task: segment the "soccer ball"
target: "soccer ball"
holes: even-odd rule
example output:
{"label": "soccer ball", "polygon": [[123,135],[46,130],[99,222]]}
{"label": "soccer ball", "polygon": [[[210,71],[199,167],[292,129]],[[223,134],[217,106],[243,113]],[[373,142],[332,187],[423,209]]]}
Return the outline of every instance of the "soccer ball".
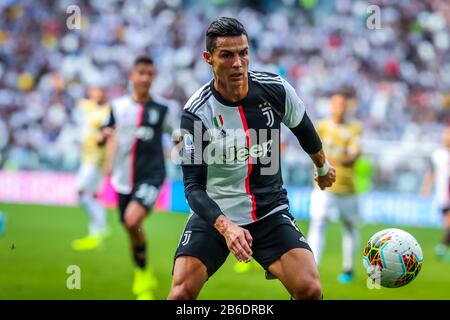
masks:
{"label": "soccer ball", "polygon": [[381,231],[372,236],[367,243],[363,253],[363,263],[369,277],[374,283],[379,284],[384,287],[395,288],[403,286],[409,283],[416,278],[423,264],[423,255],[421,247],[415,238],[408,233],[400,229],[390,228]]}

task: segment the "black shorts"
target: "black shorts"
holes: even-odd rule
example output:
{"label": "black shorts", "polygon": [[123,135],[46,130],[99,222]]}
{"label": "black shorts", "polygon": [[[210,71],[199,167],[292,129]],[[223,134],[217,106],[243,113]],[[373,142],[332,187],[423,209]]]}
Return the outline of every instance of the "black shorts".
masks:
{"label": "black shorts", "polygon": [[120,215],[120,220],[123,224],[126,210],[127,206],[131,201],[135,201],[142,205],[147,211],[151,210],[156,200],[160,190],[161,184],[155,184],[147,182],[143,182],[135,185],[132,190],[130,194],[124,194],[118,193],[118,207]]}
{"label": "black shorts", "polygon": [[[253,238],[252,250],[254,259],[267,271],[269,266],[278,259],[285,253],[295,248],[304,248],[311,251],[311,250],[303,235],[296,225],[294,219],[287,210],[283,210],[254,223],[242,227],[248,230]],[[208,277],[212,276],[222,265],[230,252],[228,248],[224,237],[213,227],[207,224],[207,222],[197,215],[193,213],[190,217],[179,241],[178,247],[175,254],[175,259],[180,256],[192,256],[198,258],[207,267]]]}
{"label": "black shorts", "polygon": [[450,206],[445,206],[447,207],[443,207],[441,208],[441,212],[444,216],[447,215],[450,211]]}

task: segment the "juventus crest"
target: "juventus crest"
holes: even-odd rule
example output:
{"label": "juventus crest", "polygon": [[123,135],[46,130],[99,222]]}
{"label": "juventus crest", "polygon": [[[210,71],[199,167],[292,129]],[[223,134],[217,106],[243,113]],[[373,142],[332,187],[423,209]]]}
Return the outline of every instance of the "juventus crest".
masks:
{"label": "juventus crest", "polygon": [[267,119],[266,125],[269,127],[272,127],[274,123],[274,117],[273,113],[272,108],[269,102],[264,102],[260,104],[259,103],[259,108],[260,108],[263,114]]}

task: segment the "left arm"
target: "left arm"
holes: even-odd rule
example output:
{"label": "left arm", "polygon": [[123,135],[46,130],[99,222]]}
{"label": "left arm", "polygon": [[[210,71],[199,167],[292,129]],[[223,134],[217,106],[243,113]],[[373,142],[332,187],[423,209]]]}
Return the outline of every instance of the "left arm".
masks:
{"label": "left arm", "polygon": [[294,133],[302,148],[310,157],[316,167],[315,181],[318,183],[319,187],[323,190],[328,187],[332,186],[336,179],[336,174],[335,170],[328,162],[322,147],[322,143],[318,134],[306,112],[303,101],[298,97],[293,87],[285,81],[283,80],[286,94],[285,113],[283,119],[283,123]]}

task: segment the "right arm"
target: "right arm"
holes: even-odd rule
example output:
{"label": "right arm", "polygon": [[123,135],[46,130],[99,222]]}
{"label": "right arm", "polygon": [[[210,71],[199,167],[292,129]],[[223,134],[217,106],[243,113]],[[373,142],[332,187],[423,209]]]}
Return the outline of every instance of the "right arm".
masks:
{"label": "right arm", "polygon": [[191,209],[208,223],[212,227],[216,228],[221,235],[225,238],[228,248],[239,261],[249,261],[252,254],[251,248],[252,240],[249,231],[238,226],[225,216],[215,201],[206,192],[208,165],[203,157],[204,150],[209,143],[203,139],[206,129],[201,120],[193,114],[188,112],[183,112],[181,119],[182,157],[182,161],[183,181],[185,189],[185,195]]}

